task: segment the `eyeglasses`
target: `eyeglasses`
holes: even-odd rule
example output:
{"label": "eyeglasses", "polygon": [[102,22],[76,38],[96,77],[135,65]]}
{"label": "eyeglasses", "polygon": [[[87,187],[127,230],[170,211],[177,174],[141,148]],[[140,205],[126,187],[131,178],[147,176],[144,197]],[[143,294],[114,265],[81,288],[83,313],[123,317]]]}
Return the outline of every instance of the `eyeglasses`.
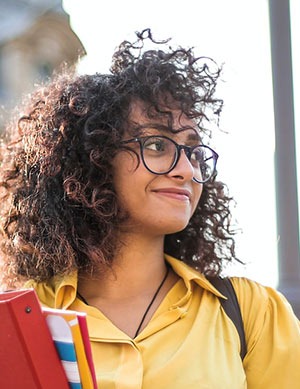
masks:
{"label": "eyeglasses", "polygon": [[200,183],[205,183],[212,177],[215,171],[218,155],[215,151],[208,146],[204,145],[198,145],[192,146],[180,145],[170,138],[163,136],[151,135],[122,141],[121,144],[126,144],[135,142],[139,144],[140,148],[141,158],[146,169],[154,174],[161,175],[169,173],[174,169],[180,158],[180,151],[183,149],[194,170],[194,174],[193,181]]}

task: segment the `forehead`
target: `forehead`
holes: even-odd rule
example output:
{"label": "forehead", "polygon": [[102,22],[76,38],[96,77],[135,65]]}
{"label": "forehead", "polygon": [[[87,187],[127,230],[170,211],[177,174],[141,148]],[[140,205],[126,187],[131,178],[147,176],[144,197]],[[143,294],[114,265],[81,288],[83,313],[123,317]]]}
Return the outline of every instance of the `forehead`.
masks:
{"label": "forehead", "polygon": [[152,109],[149,113],[149,110],[146,105],[138,101],[132,103],[129,116],[129,127],[134,128],[142,127],[149,124],[152,125],[157,125],[163,127],[167,130],[168,129],[177,130],[181,129],[188,128],[192,129],[198,134],[197,126],[195,121],[189,118],[179,110],[174,109],[174,110],[167,109],[166,111],[171,114],[166,114],[154,113]]}

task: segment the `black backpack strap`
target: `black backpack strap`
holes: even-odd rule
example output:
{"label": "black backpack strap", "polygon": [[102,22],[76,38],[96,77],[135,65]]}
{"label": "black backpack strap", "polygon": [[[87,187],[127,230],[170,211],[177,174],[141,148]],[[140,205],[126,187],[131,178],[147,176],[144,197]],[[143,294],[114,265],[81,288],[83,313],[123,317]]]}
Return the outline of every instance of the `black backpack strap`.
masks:
{"label": "black backpack strap", "polygon": [[235,291],[231,282],[229,278],[213,277],[207,277],[211,284],[221,293],[228,298],[226,300],[222,298],[219,298],[221,304],[224,310],[228,316],[234,324],[238,332],[240,339],[241,348],[240,353],[242,361],[246,355],[247,349],[246,342],[245,338],[244,327],[241,313],[240,308]]}

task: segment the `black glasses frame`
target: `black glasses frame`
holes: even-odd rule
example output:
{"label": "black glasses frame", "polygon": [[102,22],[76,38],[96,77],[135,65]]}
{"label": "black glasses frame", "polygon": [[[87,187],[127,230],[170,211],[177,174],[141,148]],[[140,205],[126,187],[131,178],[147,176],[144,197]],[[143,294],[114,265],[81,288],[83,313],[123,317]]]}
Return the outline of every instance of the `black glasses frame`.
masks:
{"label": "black glasses frame", "polygon": [[[212,152],[212,156],[213,162],[213,167],[211,175],[207,179],[203,180],[199,180],[193,177],[193,181],[197,183],[205,183],[209,181],[213,176],[216,170],[216,166],[219,155],[210,147],[206,145],[200,144],[194,146],[180,145],[172,139],[166,136],[162,135],[148,135],[150,136],[138,137],[121,141],[121,144],[138,143],[140,147],[140,152],[142,161],[146,169],[150,172],[157,175],[162,175],[170,173],[176,166],[180,158],[180,151],[184,150],[185,154],[190,162],[192,154],[195,148],[204,148],[209,150]],[[163,172],[156,172],[150,169],[147,165],[144,158],[144,143],[150,138],[159,138],[166,139],[174,144],[177,152],[173,162],[170,168]]]}

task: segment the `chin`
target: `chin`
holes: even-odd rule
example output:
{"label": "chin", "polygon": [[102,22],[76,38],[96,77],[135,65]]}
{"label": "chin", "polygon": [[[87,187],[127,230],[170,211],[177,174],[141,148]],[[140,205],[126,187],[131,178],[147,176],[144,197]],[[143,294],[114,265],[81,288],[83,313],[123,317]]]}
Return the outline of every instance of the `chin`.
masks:
{"label": "chin", "polygon": [[172,224],[169,228],[166,228],[165,236],[166,235],[173,234],[179,232],[183,230],[187,227],[188,223],[188,222],[184,223],[176,223]]}

